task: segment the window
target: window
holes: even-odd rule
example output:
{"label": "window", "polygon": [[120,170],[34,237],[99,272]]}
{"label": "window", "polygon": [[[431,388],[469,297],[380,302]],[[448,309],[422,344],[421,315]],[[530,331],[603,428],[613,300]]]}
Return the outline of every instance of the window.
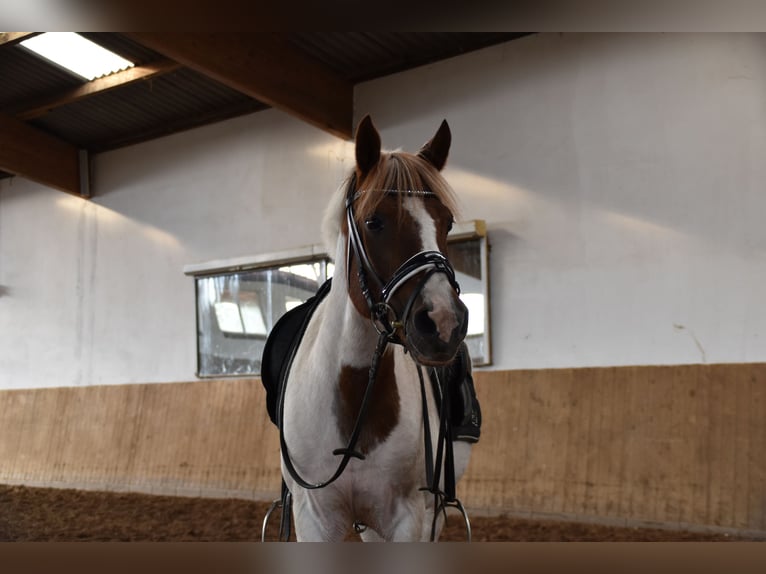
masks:
{"label": "window", "polygon": [[489,289],[489,265],[488,253],[489,249],[485,225],[482,220],[455,224],[449,237],[447,255],[455,270],[457,281],[461,288],[460,298],[469,310],[469,323],[465,341],[468,347],[474,366],[485,366],[491,364]]}
{"label": "window", "polygon": [[[199,377],[256,376],[260,373],[261,356],[269,332],[278,319],[286,312],[313,296],[324,281],[332,275],[334,266],[320,245],[286,252],[186,266],[184,272],[195,277],[197,324],[197,373]],[[461,298],[469,309],[468,344],[474,365],[490,365],[487,242],[482,221],[456,225],[450,236],[448,252],[461,288]]]}
{"label": "window", "polygon": [[198,266],[187,266],[184,272],[195,276],[197,317],[197,373],[199,377],[247,376],[259,374],[261,357],[268,334],[275,323],[283,314],[312,296],[331,273],[334,265],[317,248],[250,259],[219,262]]}

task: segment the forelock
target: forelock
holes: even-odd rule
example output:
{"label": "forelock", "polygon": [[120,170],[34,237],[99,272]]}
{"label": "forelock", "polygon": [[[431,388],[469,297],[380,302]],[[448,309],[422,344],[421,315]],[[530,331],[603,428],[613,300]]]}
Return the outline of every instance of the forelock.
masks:
{"label": "forelock", "polygon": [[[408,191],[431,191],[454,216],[458,215],[458,205],[454,192],[439,171],[427,161],[416,155],[405,152],[390,152],[382,155],[380,160],[376,167],[359,182],[355,189],[362,191],[354,206],[355,214],[358,221],[362,221],[369,217],[377,208],[380,203],[390,190]],[[406,194],[399,194],[399,202],[401,210],[401,201]]]}

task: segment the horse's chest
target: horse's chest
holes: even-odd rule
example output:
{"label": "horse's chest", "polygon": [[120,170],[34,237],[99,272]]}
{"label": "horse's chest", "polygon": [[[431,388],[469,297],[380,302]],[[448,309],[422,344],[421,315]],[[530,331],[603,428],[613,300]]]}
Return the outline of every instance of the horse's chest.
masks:
{"label": "horse's chest", "polygon": [[366,393],[370,393],[361,424],[357,450],[366,455],[389,437],[399,423],[401,415],[401,404],[399,391],[396,382],[393,353],[389,350],[380,359],[377,373],[371,388],[368,392],[369,369],[342,366],[338,378],[338,390],[334,412],[339,432],[344,439],[348,440],[354,430]]}

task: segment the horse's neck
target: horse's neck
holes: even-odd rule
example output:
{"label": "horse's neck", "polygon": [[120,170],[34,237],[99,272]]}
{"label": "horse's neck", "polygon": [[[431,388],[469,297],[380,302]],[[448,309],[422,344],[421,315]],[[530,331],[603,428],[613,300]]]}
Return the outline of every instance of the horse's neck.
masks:
{"label": "horse's neck", "polygon": [[[354,306],[349,296],[345,257],[345,246],[338,248],[334,277],[331,289],[327,297],[326,305],[321,314],[320,336],[323,340],[322,346],[326,352],[334,354],[340,359],[340,364],[358,368],[368,366],[372,359],[378,339],[378,335],[369,319],[361,315]],[[351,281],[357,280],[352,276]]]}

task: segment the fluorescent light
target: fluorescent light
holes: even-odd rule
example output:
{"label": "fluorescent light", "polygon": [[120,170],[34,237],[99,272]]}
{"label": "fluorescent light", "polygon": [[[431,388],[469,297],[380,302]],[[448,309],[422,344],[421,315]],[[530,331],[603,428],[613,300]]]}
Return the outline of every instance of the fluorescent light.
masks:
{"label": "fluorescent light", "polygon": [[74,32],[46,32],[21,42],[22,46],[86,79],[90,80],[132,67],[135,64],[127,60]]}

